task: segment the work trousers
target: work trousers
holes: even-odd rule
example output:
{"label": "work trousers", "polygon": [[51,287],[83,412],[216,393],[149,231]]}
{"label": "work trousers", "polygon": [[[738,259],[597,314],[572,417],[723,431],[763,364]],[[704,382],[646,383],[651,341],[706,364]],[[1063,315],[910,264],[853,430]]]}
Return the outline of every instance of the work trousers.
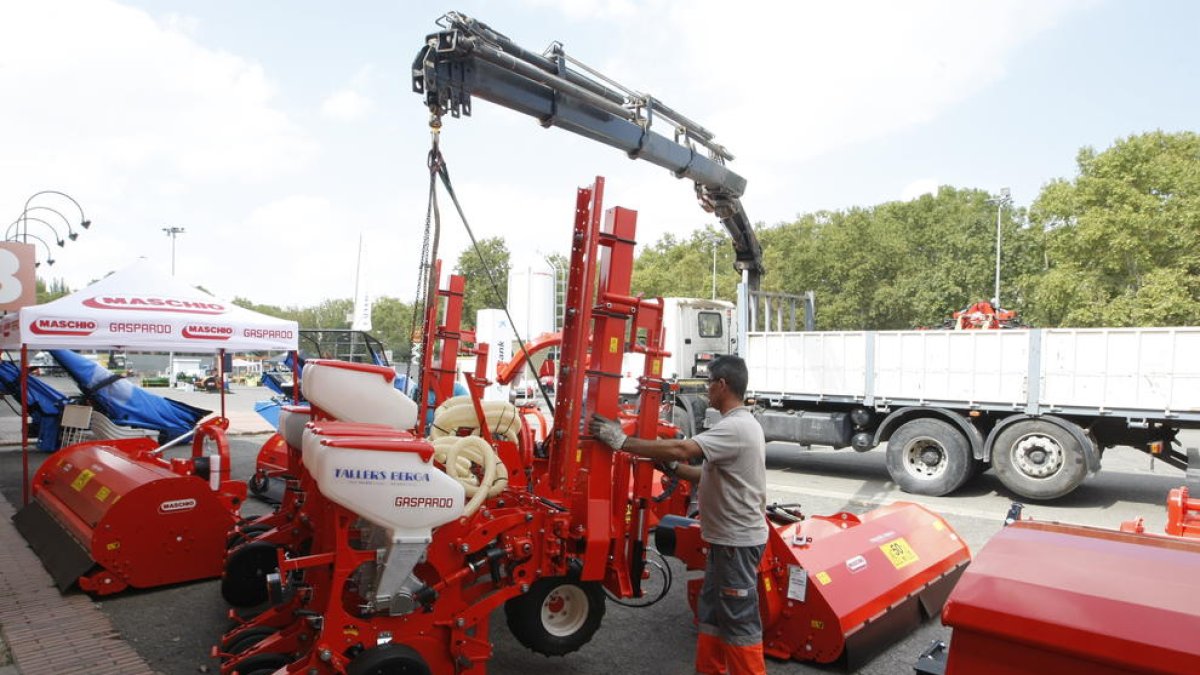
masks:
{"label": "work trousers", "polygon": [[710,544],[704,579],[697,603],[699,630],[696,657],[696,672],[705,675],[751,675],[766,674],[762,646],[762,627],[758,604],[757,583],[757,571],[765,546],[736,547]]}

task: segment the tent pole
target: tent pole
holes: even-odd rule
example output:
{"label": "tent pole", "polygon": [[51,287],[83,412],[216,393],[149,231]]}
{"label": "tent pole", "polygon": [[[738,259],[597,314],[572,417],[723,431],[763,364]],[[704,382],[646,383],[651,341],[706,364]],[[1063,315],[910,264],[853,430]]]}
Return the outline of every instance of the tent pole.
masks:
{"label": "tent pole", "polygon": [[221,417],[226,418],[226,400],[224,362],[225,350],[222,348],[218,350],[218,366],[217,370],[218,386],[220,393],[221,413]]}
{"label": "tent pole", "polygon": [[299,380],[298,350],[294,350],[291,352],[292,358],[292,364],[291,364],[293,379],[293,404],[298,405],[300,401]]}
{"label": "tent pole", "polygon": [[21,418],[22,440],[22,506],[29,505],[29,476],[28,453],[28,437],[29,431],[27,401],[28,397],[28,356],[27,345],[21,344]]}

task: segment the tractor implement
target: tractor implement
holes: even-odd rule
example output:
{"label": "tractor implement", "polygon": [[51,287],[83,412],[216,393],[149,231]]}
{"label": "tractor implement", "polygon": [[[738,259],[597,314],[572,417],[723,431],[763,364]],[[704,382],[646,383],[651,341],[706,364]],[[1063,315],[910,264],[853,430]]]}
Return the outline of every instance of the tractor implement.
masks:
{"label": "tractor implement", "polygon": [[1003,529],[988,541],[949,597],[942,618],[945,625],[953,628],[951,649],[937,640],[920,655],[914,670],[925,675],[1005,675],[1023,673],[1114,675],[1121,673],[1200,673],[1200,604],[1200,526],[1192,514],[1200,507],[1183,488],[1172,490],[1167,500],[1168,518],[1165,535],[1146,534],[1141,517],[1121,524],[1119,530],[1021,519],[1021,505],[1015,503]]}
{"label": "tractor implement", "polygon": [[[104,596],[130,587],[143,588],[220,576],[227,532],[235,524],[246,493],[245,483],[230,480],[230,456],[224,434],[224,418],[201,424],[194,437],[192,458],[164,459],[154,440],[142,438],[85,442],[63,448],[48,459],[34,477],[31,502],[13,517],[15,525],[39,557],[61,591],[77,583],[84,591]],[[216,444],[216,454],[204,454],[209,440]]]}
{"label": "tractor implement", "polygon": [[[844,511],[830,516],[805,516],[788,504],[768,507],[772,523],[768,544],[760,565],[758,589],[763,626],[764,652],[774,658],[835,663],[853,671],[937,613],[970,560],[968,548],[943,518],[916,504],[897,502],[858,516]],[[659,551],[682,560],[690,571],[705,568],[707,545],[700,539],[700,522],[684,518],[664,517],[655,534]],[[688,598],[694,611],[703,578],[688,581]]]}

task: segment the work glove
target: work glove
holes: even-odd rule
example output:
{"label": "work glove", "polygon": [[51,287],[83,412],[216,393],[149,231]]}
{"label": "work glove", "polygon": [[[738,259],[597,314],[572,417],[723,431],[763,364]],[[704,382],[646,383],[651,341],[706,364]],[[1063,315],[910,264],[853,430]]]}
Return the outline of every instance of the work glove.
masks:
{"label": "work glove", "polygon": [[592,418],[589,428],[592,435],[602,442],[615,450],[622,449],[627,437],[623,431],[620,423],[616,421],[606,419],[598,414],[594,414]]}

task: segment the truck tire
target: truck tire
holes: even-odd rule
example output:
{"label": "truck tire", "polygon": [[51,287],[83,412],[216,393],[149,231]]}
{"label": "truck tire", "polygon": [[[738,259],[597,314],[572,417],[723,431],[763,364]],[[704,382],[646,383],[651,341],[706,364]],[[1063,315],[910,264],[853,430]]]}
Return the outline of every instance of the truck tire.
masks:
{"label": "truck tire", "polygon": [[923,418],[906,422],[893,432],[887,443],[886,453],[888,470],[894,482],[905,492],[933,496],[942,496],[950,493],[962,486],[972,475],[972,455],[967,437],[949,423],[939,419]]}
{"label": "truck tire", "polygon": [[992,463],[995,473],[1006,487],[1022,497],[1032,500],[1050,500],[1066,495],[1075,489],[1088,474],[1083,449],[1075,436],[1059,425],[1047,421],[1030,419],[1016,422],[1001,431],[995,439],[992,452]]}

